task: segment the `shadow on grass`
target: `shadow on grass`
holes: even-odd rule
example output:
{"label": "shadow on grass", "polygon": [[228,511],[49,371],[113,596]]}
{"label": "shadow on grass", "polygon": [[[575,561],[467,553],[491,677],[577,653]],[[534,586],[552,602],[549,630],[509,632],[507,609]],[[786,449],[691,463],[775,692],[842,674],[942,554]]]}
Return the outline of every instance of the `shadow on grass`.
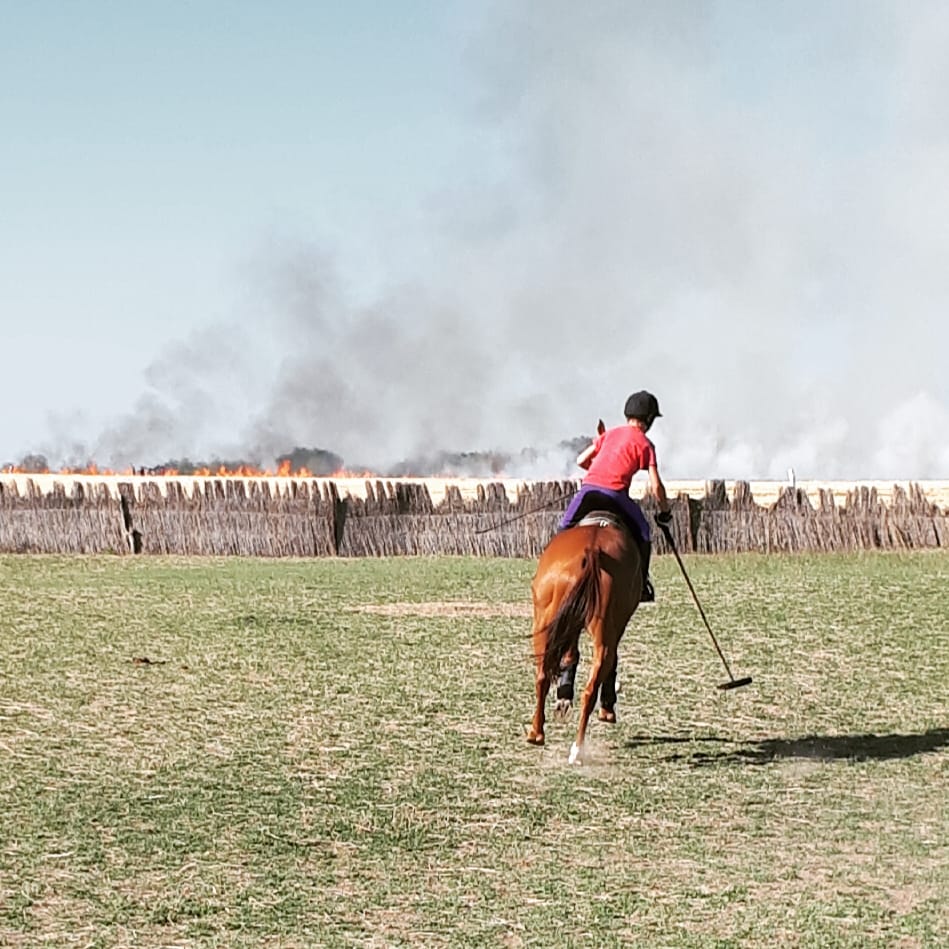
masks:
{"label": "shadow on grass", "polygon": [[746,743],[718,737],[646,736],[634,736],[625,743],[628,748],[650,745],[713,743],[743,746],[721,750],[675,753],[662,757],[666,761],[681,761],[697,766],[724,764],[743,764],[762,765],[781,759],[844,760],[885,760],[905,758],[949,747],[949,729],[931,729],[918,734],[810,736],[794,739],[766,739],[756,742]]}

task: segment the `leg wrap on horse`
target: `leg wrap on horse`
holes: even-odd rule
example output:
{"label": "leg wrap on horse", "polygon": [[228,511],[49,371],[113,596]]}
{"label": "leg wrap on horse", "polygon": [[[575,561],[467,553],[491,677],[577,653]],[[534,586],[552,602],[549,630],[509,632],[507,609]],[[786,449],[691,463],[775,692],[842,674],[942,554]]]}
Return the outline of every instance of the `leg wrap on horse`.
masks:
{"label": "leg wrap on horse", "polygon": [[572,702],[574,698],[575,681],[579,663],[578,659],[563,669],[558,683],[557,694],[557,699],[565,699]]}

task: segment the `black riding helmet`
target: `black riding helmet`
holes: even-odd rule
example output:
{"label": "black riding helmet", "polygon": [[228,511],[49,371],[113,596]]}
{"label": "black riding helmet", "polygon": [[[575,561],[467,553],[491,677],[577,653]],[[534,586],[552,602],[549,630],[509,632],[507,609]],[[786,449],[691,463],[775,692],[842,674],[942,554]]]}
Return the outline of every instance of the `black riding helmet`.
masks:
{"label": "black riding helmet", "polygon": [[625,403],[624,414],[627,419],[634,418],[639,419],[649,427],[657,417],[661,417],[658,402],[655,396],[647,391],[643,390],[630,395]]}

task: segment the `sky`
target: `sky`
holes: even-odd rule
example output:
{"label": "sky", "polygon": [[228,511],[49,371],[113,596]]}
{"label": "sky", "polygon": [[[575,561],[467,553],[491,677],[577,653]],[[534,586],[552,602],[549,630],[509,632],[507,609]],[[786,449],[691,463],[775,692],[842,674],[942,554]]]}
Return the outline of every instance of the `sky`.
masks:
{"label": "sky", "polygon": [[0,2],[0,465],[40,452],[54,465],[151,466],[173,458],[253,458],[265,465],[297,445],[333,451],[358,471],[451,452],[510,452],[512,477],[561,477],[578,473],[561,443],[594,433],[597,419],[620,425],[626,395],[644,388],[657,394],[663,414],[651,432],[665,478],[830,479],[949,479],[949,57],[949,6],[927,0],[810,2],[482,2],[478,0],[307,2]]}

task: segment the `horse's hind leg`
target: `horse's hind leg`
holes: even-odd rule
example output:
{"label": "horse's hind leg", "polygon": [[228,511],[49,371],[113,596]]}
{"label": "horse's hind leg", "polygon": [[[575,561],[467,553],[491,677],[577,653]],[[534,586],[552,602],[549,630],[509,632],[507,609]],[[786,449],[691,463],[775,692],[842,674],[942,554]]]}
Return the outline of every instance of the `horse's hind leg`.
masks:
{"label": "horse's hind leg", "polygon": [[598,714],[599,720],[610,723],[616,723],[615,705],[617,700],[616,682],[618,659],[618,653],[614,653],[611,664],[605,668],[600,687],[600,708]]}
{"label": "horse's hind leg", "polygon": [[544,660],[547,638],[547,628],[545,613],[535,605],[535,613],[532,637],[534,653],[536,662],[535,683],[535,694],[536,700],[535,711],[527,738],[528,742],[538,745],[544,744],[545,704],[550,685],[550,681],[544,669]]}
{"label": "horse's hind leg", "polygon": [[582,695],[578,728],[576,739],[570,751],[568,761],[572,764],[581,762],[587,726],[599,689],[605,669],[611,667],[614,661],[615,651],[607,649],[595,641],[592,666],[589,679]]}
{"label": "horse's hind leg", "polygon": [[545,703],[549,689],[550,681],[543,669],[542,656],[538,661],[535,682],[536,705],[531,727],[527,737],[528,742],[537,745],[543,745],[545,740],[544,726],[545,722]]}

